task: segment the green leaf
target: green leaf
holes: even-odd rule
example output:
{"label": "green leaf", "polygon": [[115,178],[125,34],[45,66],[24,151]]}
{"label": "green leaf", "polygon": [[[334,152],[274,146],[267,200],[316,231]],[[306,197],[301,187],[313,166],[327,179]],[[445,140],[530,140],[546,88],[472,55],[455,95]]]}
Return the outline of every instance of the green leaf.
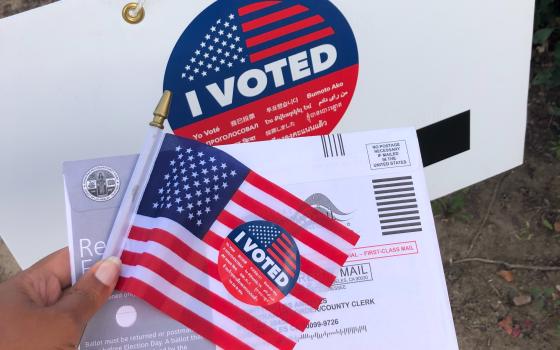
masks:
{"label": "green leaf", "polygon": [[547,85],[550,86],[548,87],[555,88],[560,86],[560,65],[557,65],[552,71],[550,81],[551,82]]}
{"label": "green leaf", "polygon": [[530,287],[530,292],[533,298],[536,299],[542,296],[542,289],[537,287],[532,287],[531,289]]}
{"label": "green leaf", "polygon": [[549,109],[549,113],[553,116],[558,117],[560,116],[560,107],[557,105],[555,104],[551,104],[553,105],[550,105],[548,109]]}
{"label": "green leaf", "polygon": [[553,23],[555,18],[558,14],[558,7],[553,3],[557,0],[536,0],[535,9],[535,15],[534,28],[542,28],[549,27]]}
{"label": "green leaf", "polygon": [[434,216],[439,216],[443,214],[444,213],[444,209],[439,199],[431,202],[432,210]]}
{"label": "green leaf", "polygon": [[552,224],[545,218],[543,218],[542,221],[543,226],[548,229],[552,231],[554,230],[554,228]]}
{"label": "green leaf", "polygon": [[458,216],[459,219],[464,222],[468,222],[467,223],[473,220],[474,216],[472,214],[468,213],[459,213]]}
{"label": "green leaf", "polygon": [[552,76],[552,70],[543,70],[545,71],[538,72],[534,78],[533,77],[532,84],[535,85],[549,85],[551,84]]}
{"label": "green leaf", "polygon": [[553,54],[556,62],[555,61],[556,65],[560,65],[560,42],[556,44],[556,47]]}
{"label": "green leaf", "polygon": [[[550,151],[552,151],[557,159],[560,159],[560,136],[559,139],[557,141],[553,141],[551,144],[552,146],[550,149]],[[556,235],[559,237],[560,237],[560,235]]]}
{"label": "green leaf", "polygon": [[533,38],[533,44],[540,45],[545,43],[548,39],[555,29],[556,28],[544,28],[535,32]]}
{"label": "green leaf", "polygon": [[450,213],[453,214],[459,212],[463,209],[465,205],[465,201],[464,194],[461,192],[457,192],[450,197],[449,210]]}

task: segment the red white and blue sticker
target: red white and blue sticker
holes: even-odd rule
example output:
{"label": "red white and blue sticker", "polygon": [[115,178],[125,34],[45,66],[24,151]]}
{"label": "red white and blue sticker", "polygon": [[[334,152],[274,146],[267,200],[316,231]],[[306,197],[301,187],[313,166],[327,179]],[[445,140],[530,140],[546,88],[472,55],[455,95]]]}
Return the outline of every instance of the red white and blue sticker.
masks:
{"label": "red white and blue sticker", "polygon": [[337,7],[327,0],[286,0],[280,1],[218,0],[207,8],[188,26],[179,39],[170,57],[165,73],[164,88],[173,92],[174,97],[168,121],[176,134],[212,145],[311,135],[326,134],[332,131],[341,119],[349,105],[355,89],[358,75],[358,53],[355,38],[349,24]]}
{"label": "red white and blue sticker", "polygon": [[230,293],[241,301],[251,305],[264,306],[274,304],[286,296],[293,288],[298,278],[300,269],[300,255],[296,244],[289,233],[278,225],[268,221],[257,220],[245,223],[233,230],[224,241],[219,252],[218,263],[219,274],[223,284]]}

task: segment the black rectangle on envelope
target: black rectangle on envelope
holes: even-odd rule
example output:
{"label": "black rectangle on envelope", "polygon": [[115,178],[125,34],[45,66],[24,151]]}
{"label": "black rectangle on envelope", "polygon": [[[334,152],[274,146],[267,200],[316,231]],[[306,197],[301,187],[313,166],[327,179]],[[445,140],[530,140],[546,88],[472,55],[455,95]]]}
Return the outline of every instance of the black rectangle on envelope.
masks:
{"label": "black rectangle on envelope", "polygon": [[470,111],[466,111],[417,130],[417,134],[422,158],[424,166],[428,166],[466,151],[470,149]]}

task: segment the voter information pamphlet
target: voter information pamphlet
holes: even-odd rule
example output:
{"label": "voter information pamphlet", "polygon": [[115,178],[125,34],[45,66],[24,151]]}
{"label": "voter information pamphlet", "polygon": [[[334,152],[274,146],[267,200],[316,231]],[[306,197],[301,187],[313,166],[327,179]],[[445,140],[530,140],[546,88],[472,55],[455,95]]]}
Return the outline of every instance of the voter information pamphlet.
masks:
{"label": "voter information pamphlet", "polygon": [[[342,346],[354,349],[458,349],[437,239],[415,129],[404,128],[230,145],[219,147],[265,177],[282,186],[322,212],[359,233],[361,238],[345,266],[339,271],[336,282],[317,312],[311,315],[312,320],[295,349],[337,349]],[[65,163],[63,168],[66,198],[69,239],[74,280],[101,258],[114,219],[137,157],[133,155]],[[116,292],[109,302],[88,324],[81,343],[81,349],[216,349],[214,345],[134,296]]]}

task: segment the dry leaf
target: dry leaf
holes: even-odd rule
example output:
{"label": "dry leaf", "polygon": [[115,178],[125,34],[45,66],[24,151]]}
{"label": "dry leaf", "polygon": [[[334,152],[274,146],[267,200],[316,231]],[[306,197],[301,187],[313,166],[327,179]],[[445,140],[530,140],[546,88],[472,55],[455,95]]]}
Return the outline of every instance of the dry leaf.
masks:
{"label": "dry leaf", "polygon": [[522,333],[520,325],[517,324],[513,327],[511,335],[516,338],[521,336]]}
{"label": "dry leaf", "polygon": [[532,330],[534,325],[534,322],[532,320],[526,319],[522,322],[522,330],[527,332]]}
{"label": "dry leaf", "polygon": [[515,306],[522,306],[531,303],[532,299],[530,295],[519,295],[513,298],[513,302]]}
{"label": "dry leaf", "polygon": [[521,336],[522,334],[522,330],[520,325],[518,324],[513,325],[513,320],[511,315],[507,315],[504,319],[499,322],[498,321],[498,326],[508,334],[516,338]]}
{"label": "dry leaf", "polygon": [[555,232],[560,233],[560,221],[556,221],[554,224],[554,228]]}
{"label": "dry leaf", "polygon": [[498,321],[498,326],[507,333],[507,334],[512,335],[513,331],[513,320],[511,315],[507,315],[506,317],[499,322]]}
{"label": "dry leaf", "polygon": [[498,272],[498,275],[504,279],[506,281],[510,283],[514,280],[512,271],[504,270],[502,270]]}

